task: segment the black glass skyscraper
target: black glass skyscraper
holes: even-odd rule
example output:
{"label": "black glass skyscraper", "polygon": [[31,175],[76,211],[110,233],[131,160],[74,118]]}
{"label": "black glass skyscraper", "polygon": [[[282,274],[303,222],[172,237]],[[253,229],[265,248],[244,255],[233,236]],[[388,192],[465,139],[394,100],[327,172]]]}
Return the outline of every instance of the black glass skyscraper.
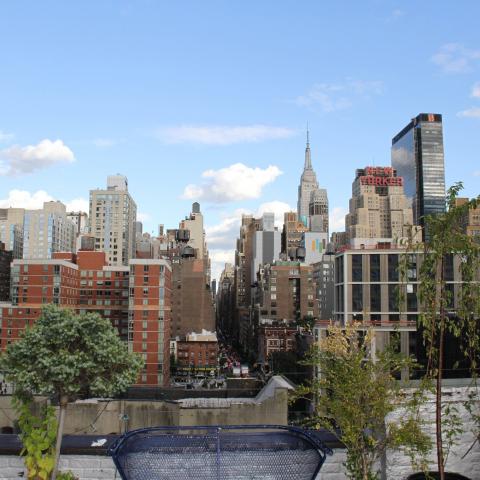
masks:
{"label": "black glass skyscraper", "polygon": [[392,167],[397,170],[397,175],[403,177],[405,194],[412,200],[414,223],[424,226],[424,216],[445,212],[445,176],[442,117],[440,114],[429,114],[421,113],[415,118],[393,138],[391,154]]}

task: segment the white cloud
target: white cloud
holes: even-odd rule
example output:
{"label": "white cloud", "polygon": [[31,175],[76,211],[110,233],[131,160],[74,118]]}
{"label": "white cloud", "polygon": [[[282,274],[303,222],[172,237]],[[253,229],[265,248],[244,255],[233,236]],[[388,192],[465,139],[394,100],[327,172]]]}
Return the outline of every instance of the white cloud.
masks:
{"label": "white cloud", "polygon": [[149,221],[151,218],[150,214],[143,212],[137,212],[137,221],[144,222]]}
{"label": "white cloud", "polygon": [[457,116],[461,117],[474,118],[480,118],[480,107],[473,107],[471,108],[470,108],[460,112],[458,112]]}
{"label": "white cloud", "polygon": [[1,130],[0,131],[0,143],[4,143],[9,142],[14,138],[14,134],[5,132]]}
{"label": "white cloud", "polygon": [[480,98],[480,82],[478,82],[473,86],[471,96],[474,98]]}
{"label": "white cloud", "polygon": [[30,145],[24,146],[14,145],[0,151],[0,175],[18,175],[28,173],[60,163],[70,163],[75,161],[73,151],[60,140],[52,141],[48,139],[44,139],[36,145]]}
{"label": "white cloud", "polygon": [[480,60],[480,50],[472,50],[465,47],[464,45],[456,43],[452,43],[443,45],[437,53],[431,57],[432,62],[439,66],[445,73],[463,73],[471,71],[473,62]]}
{"label": "white cloud", "polygon": [[183,193],[183,198],[189,199],[202,200],[219,203],[259,198],[261,196],[263,187],[272,182],[282,173],[278,167],[271,165],[264,169],[259,167],[251,168],[241,163],[237,163],[218,170],[208,170],[203,172],[202,177],[206,180],[200,185],[191,184],[186,186]]}
{"label": "white cloud", "polygon": [[[14,189],[9,191],[7,198],[0,199],[0,208],[9,208],[42,209],[44,201],[45,202],[57,200],[44,190],[39,190],[33,193],[25,190]],[[67,211],[80,211],[89,212],[89,204],[88,200],[81,198],[77,198],[65,203]]]}
{"label": "white cloud", "polygon": [[87,199],[81,198],[77,198],[65,203],[67,204],[66,205],[67,212],[71,212],[72,211],[77,212],[79,211],[89,213],[89,202]]}
{"label": "white cloud", "polygon": [[317,108],[326,113],[333,112],[350,108],[357,100],[361,99],[365,100],[375,96],[383,94],[384,88],[383,82],[379,81],[367,81],[347,79],[344,83],[333,84],[321,83],[313,85],[309,91],[305,94],[296,98],[295,103],[299,106]]}
{"label": "white cloud", "polygon": [[164,142],[169,144],[190,143],[209,145],[229,145],[239,143],[249,143],[269,140],[289,138],[295,134],[295,130],[284,127],[277,127],[257,124],[259,125],[233,126],[224,126],[220,125],[202,126],[185,125],[172,127],[164,127],[157,130],[155,136]]}
{"label": "white cloud", "polygon": [[345,230],[345,216],[349,211],[343,207],[335,207],[330,211],[329,228],[330,232],[340,232]]}

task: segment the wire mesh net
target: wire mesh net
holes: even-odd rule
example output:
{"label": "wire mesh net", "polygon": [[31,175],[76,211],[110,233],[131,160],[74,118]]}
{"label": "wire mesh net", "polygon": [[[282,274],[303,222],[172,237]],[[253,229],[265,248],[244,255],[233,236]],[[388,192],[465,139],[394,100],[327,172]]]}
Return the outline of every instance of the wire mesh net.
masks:
{"label": "wire mesh net", "polygon": [[304,430],[292,427],[226,426],[228,427],[174,427],[143,429],[127,433],[111,448],[110,452],[121,476],[125,480],[187,480],[191,479],[264,480],[310,480],[315,478],[329,451],[315,436]]}

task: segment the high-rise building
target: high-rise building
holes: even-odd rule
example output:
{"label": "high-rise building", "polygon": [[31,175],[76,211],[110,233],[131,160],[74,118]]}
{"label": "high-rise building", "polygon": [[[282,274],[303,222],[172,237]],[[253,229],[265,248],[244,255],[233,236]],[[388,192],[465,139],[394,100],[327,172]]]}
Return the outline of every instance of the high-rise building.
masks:
{"label": "high-rise building", "polygon": [[50,259],[55,252],[75,252],[76,248],[76,225],[68,218],[65,205],[58,201],[50,201],[43,204],[43,209],[39,210],[25,210],[23,225],[23,259]]}
{"label": "high-rise building", "polygon": [[308,232],[308,228],[303,221],[299,221],[297,212],[284,212],[284,222],[282,234],[282,253],[284,254],[284,258],[288,260],[295,260],[297,257],[298,249],[303,247],[302,241],[304,232]]}
{"label": "high-rise building", "polygon": [[392,139],[391,159],[393,168],[397,171],[398,175],[404,179],[405,193],[412,203],[414,224],[424,226],[424,216],[433,214],[445,212],[445,176],[442,115],[421,113],[416,117]]}
{"label": "high-rise building", "polygon": [[329,212],[327,190],[319,188],[312,191],[309,206],[309,216],[310,220],[309,225],[311,231],[325,233],[328,235],[329,231]]}
{"label": "high-rise building", "polygon": [[131,259],[130,264],[130,295],[128,341],[131,350],[142,355],[144,362],[144,369],[140,376],[140,384],[165,386],[169,385],[170,359],[170,323],[172,306],[171,301],[172,274],[169,262],[162,259]]}
{"label": "high-rise building", "polygon": [[298,220],[303,222],[307,227],[309,223],[309,209],[313,191],[319,188],[315,172],[314,172],[311,161],[311,154],[309,140],[309,133],[307,129],[307,141],[305,155],[304,169],[302,173],[298,190],[298,197],[297,208]]}
{"label": "high-rise building", "polygon": [[256,291],[256,299],[255,303],[259,312],[259,320],[261,325],[263,319],[268,319],[274,321],[281,321],[294,322],[307,317],[318,317],[318,307],[315,301],[315,285],[313,281],[313,267],[297,261],[277,261],[270,264],[264,265],[257,274],[258,284]]}
{"label": "high-rise building", "polygon": [[351,246],[366,247],[376,246],[380,242],[394,242],[407,237],[413,224],[413,220],[411,204],[404,193],[403,178],[398,176],[395,169],[388,167],[367,167],[356,170],[356,175],[352,185],[352,197],[349,203],[350,207],[345,219],[345,223],[348,240]]}
{"label": "high-rise building", "polygon": [[128,191],[128,182],[126,177],[119,175],[107,177],[107,189],[90,190],[90,232],[95,238],[95,251],[104,251],[107,255],[107,260],[110,265],[128,265],[129,260],[135,257],[135,226],[137,209],[136,204]]}
{"label": "high-rise building", "polygon": [[180,222],[179,229],[187,230],[190,231],[188,245],[190,246],[198,251],[197,258],[202,258],[206,252],[204,225],[203,215],[200,210],[200,205],[197,201],[192,204],[192,211],[189,216]]}
{"label": "high-rise building", "polygon": [[281,248],[281,235],[277,228],[274,225],[274,213],[264,213],[261,219],[260,225],[260,229],[254,232],[252,246],[252,258],[251,283],[255,283],[258,270],[260,266],[267,263],[271,263],[279,259]]}
{"label": "high-rise building", "polygon": [[15,259],[19,259],[23,258],[23,228],[25,209],[21,208],[5,208],[0,210],[0,239],[5,245],[7,250],[12,251],[13,257]]}

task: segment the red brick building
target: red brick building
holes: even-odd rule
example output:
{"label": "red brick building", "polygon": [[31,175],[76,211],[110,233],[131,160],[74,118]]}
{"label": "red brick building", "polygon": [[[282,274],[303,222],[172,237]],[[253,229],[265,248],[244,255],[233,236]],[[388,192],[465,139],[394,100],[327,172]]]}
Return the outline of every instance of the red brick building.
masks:
{"label": "red brick building", "polygon": [[273,325],[263,325],[258,328],[258,357],[261,362],[267,362],[273,352],[283,352],[294,351],[296,347],[296,335],[298,331],[297,327],[292,326]]}
{"label": "red brick building", "polygon": [[170,357],[171,289],[172,275],[170,264],[164,259],[132,259],[130,263],[130,299],[128,329],[128,340],[130,349],[141,354],[145,363],[145,367],[139,383],[143,385],[169,385]]}
{"label": "red brick building", "polygon": [[177,341],[177,360],[178,366],[177,370],[182,371],[188,371],[193,370],[206,372],[210,371],[218,366],[218,351],[219,351],[217,338],[214,333],[206,332],[199,334],[193,333],[186,336],[185,340]]}
{"label": "red brick building", "polygon": [[[116,266],[108,266],[103,252],[79,251],[77,255],[70,253],[54,253],[52,259],[38,260],[16,260],[12,261],[11,276],[12,294],[11,303],[0,303],[0,348],[5,349],[8,344],[16,340],[27,325],[32,325],[40,314],[42,305],[51,303],[74,310],[79,313],[95,312],[110,320],[123,340],[129,340],[129,345],[132,350],[141,354],[146,361],[146,367],[139,379],[139,385],[167,385],[169,380],[169,356],[171,289],[171,268],[165,260],[132,260],[130,267]],[[146,343],[142,340],[147,334]],[[129,285],[131,297],[129,304]]]}

